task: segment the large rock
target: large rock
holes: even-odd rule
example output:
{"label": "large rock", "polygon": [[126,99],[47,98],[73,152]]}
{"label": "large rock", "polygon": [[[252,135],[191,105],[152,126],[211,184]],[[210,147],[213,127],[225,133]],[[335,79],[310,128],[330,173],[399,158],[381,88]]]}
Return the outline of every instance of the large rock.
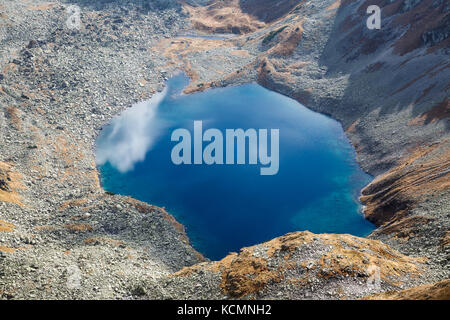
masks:
{"label": "large rock", "polygon": [[412,258],[401,254],[379,241],[365,239],[349,235],[323,234],[314,234],[306,231],[292,233],[255,246],[241,249],[240,253],[232,253],[220,261],[200,263],[191,267],[186,267],[170,276],[169,280],[164,281],[156,298],[173,298],[206,299],[210,298],[245,299],[334,299],[357,298],[372,293],[398,289],[420,278],[421,274],[426,271],[423,258]]}

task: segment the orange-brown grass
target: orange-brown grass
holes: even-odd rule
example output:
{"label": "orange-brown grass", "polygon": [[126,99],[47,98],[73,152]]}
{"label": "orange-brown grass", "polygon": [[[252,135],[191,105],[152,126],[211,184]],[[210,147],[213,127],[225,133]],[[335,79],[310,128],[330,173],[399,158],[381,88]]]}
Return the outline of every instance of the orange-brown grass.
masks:
{"label": "orange-brown grass", "polygon": [[[397,54],[403,55],[420,47],[422,43],[422,35],[427,32],[445,23],[446,13],[443,9],[445,2],[444,2],[439,6],[432,6],[434,0],[424,0],[414,8],[404,13],[399,14],[394,21],[394,26],[400,28],[410,26],[398,41],[394,44],[394,53]],[[450,39],[447,39],[442,42],[448,45]],[[420,15],[420,19],[416,19],[418,15]]]}
{"label": "orange-brown grass", "polygon": [[[21,196],[16,192],[20,189],[25,189],[25,186],[21,183],[22,176],[21,174],[13,170],[13,166],[10,164],[4,162],[0,162],[0,178],[7,181],[8,186],[10,190],[5,191],[0,189],[0,201],[14,203],[23,206],[22,200],[23,200]],[[9,178],[9,182],[7,178]]]}
{"label": "orange-brown grass", "polygon": [[169,61],[165,67],[175,67],[183,70],[191,80],[190,84],[185,88],[184,93],[191,93],[197,91],[199,89],[203,90],[207,87],[207,83],[203,89],[199,84],[200,76],[192,64],[186,56],[191,53],[206,51],[215,48],[228,48],[234,46],[231,42],[215,39],[204,39],[198,38],[180,37],[175,40],[173,39],[162,39],[153,49],[164,55]]}
{"label": "orange-brown grass", "polygon": [[22,128],[22,122],[19,115],[20,110],[13,106],[9,106],[7,109],[7,114],[10,121],[12,125],[15,129],[20,131]]}
{"label": "orange-brown grass", "polygon": [[450,278],[436,283],[428,284],[404,290],[381,293],[371,296],[363,298],[363,300],[450,300]]}
{"label": "orange-brown grass", "polygon": [[14,232],[15,227],[16,229],[15,225],[12,224],[2,220],[0,220],[0,232],[7,232],[11,233]]}
{"label": "orange-brown grass", "polygon": [[286,28],[277,35],[277,44],[268,51],[267,54],[272,55],[286,57],[292,55],[295,50],[300,42],[302,38],[303,30],[304,32],[303,25],[303,19],[298,22],[292,25],[287,26]]}
{"label": "orange-brown grass", "polygon": [[[394,281],[403,276],[419,276],[422,272],[422,265],[426,260],[422,258],[411,258],[403,255],[379,241],[371,240],[348,235],[326,234],[317,235],[306,231],[291,233],[262,244],[267,250],[267,258],[281,257],[283,262],[278,268],[270,267],[267,259],[254,256],[255,246],[242,249],[240,253],[232,253],[220,261],[201,263],[190,267],[186,267],[170,276],[175,277],[187,277],[202,270],[221,274],[221,282],[220,286],[223,293],[235,298],[245,297],[261,291],[265,286],[285,280],[285,271],[299,267],[292,257],[293,253],[303,245],[307,245],[314,241],[318,241],[324,246],[331,246],[333,249],[317,260],[305,260],[300,264],[301,268],[312,263],[312,270],[316,270],[318,275],[325,278],[337,277],[345,274],[349,275],[363,274],[367,271],[368,263],[372,263],[380,268],[380,277],[386,281]],[[307,283],[307,276],[287,279],[291,282],[301,286]]]}
{"label": "orange-brown grass", "polygon": [[342,1],[338,0],[326,8],[326,10],[333,10],[338,9],[341,3],[341,2]]}
{"label": "orange-brown grass", "polygon": [[[450,188],[450,174],[447,173],[450,168],[450,141],[446,140],[445,141],[429,146],[417,148],[399,162],[397,166],[386,173],[377,178],[362,191],[363,196],[359,199],[367,206],[364,211],[366,218],[380,226],[388,222],[392,223],[404,218],[414,206],[419,199],[432,196],[436,192],[444,192]],[[411,222],[406,225],[411,226]],[[379,231],[383,231],[382,227]]]}
{"label": "orange-brown grass", "polygon": [[446,231],[446,232],[444,236],[441,240],[441,246],[445,248],[446,247],[450,245],[450,230]]}
{"label": "orange-brown grass", "polygon": [[124,242],[104,237],[92,237],[87,239],[86,240],[85,238],[84,243],[88,245],[107,244],[114,246],[119,246],[124,245]]}
{"label": "orange-brown grass", "polygon": [[249,57],[250,55],[248,51],[246,50],[234,50],[230,53],[233,55],[245,57]]}
{"label": "orange-brown grass", "polygon": [[6,64],[2,69],[2,72],[3,74],[14,73],[18,70],[18,66],[16,64],[12,63],[10,63]]}
{"label": "orange-brown grass", "polygon": [[82,232],[93,231],[93,227],[88,224],[69,224],[65,225],[65,228],[69,230],[69,231],[76,232]]}
{"label": "orange-brown grass", "polygon": [[[444,98],[442,102],[439,103],[434,106],[428,111],[413,119],[407,125],[425,125],[436,122],[443,119],[447,119],[447,121],[450,121],[450,99]],[[426,95],[426,92],[423,93]]]}
{"label": "orange-brown grass", "polygon": [[35,226],[33,229],[37,231],[47,231],[45,230],[49,231],[54,230],[57,228],[54,226],[47,225],[43,225],[41,226]]}
{"label": "orange-brown grass", "polygon": [[0,246],[0,251],[6,253],[13,253],[18,249],[12,248],[11,248],[4,246]]}
{"label": "orange-brown grass", "polygon": [[73,199],[75,200],[70,200],[66,201],[61,205],[59,206],[58,210],[61,211],[65,210],[66,208],[73,207],[79,207],[87,203],[88,200],[86,199]]}
{"label": "orange-brown grass", "polygon": [[240,7],[238,0],[228,0],[224,2],[217,2],[207,6],[193,7],[187,4],[184,4],[184,8],[189,14],[194,28],[201,31],[211,33],[227,33],[244,34],[253,32],[265,26],[265,23],[260,21],[255,17],[246,13],[244,13]]}
{"label": "orange-brown grass", "polygon": [[58,6],[58,4],[53,2],[47,2],[36,5],[30,5],[26,8],[29,10],[32,10],[43,11],[52,9]]}

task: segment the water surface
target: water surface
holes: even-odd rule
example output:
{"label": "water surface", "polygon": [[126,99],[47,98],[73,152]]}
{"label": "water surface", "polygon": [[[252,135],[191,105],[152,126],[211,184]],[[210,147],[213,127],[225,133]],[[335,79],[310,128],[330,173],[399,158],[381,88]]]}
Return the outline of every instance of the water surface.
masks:
{"label": "water surface", "polygon": [[[361,170],[355,160],[355,154],[339,123],[328,117],[311,111],[294,100],[254,84],[208,90],[204,92],[188,95],[181,94],[182,89],[188,84],[188,78],[181,74],[170,79],[164,92],[156,95],[149,101],[138,104],[127,110],[103,129],[97,141],[97,159],[104,188],[111,192],[127,195],[165,208],[183,224],[194,247],[211,259],[220,259],[229,252],[265,241],[292,231],[307,230],[316,233],[348,233],[359,236],[367,235],[375,227],[361,216],[358,198],[361,188],[370,182],[371,178]],[[174,165],[171,160],[171,151],[176,143],[171,141],[171,134],[174,129],[185,128],[193,132],[193,120],[203,120],[203,129],[216,128],[223,132],[227,129],[280,129],[279,171],[276,176],[260,176],[260,165]]]}

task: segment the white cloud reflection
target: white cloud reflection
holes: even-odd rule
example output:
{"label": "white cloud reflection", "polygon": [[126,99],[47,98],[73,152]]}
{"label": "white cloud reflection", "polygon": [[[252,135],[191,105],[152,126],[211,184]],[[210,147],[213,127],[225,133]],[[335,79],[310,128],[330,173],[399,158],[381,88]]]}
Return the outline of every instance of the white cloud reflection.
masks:
{"label": "white cloud reflection", "polygon": [[163,128],[164,124],[156,119],[156,113],[159,105],[167,94],[167,89],[162,92],[156,93],[150,100],[138,103],[126,110],[119,116],[113,119],[109,125],[101,132],[97,140],[96,157],[96,165],[102,165],[109,161],[111,165],[121,172],[124,173],[133,169],[135,164],[144,160],[147,153],[152,147],[156,139]]}

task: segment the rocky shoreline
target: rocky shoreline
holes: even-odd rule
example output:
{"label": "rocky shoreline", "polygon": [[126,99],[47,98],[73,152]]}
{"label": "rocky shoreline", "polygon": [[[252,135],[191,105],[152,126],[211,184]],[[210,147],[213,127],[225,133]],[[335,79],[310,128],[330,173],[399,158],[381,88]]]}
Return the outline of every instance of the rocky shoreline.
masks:
{"label": "rocky shoreline", "polygon": [[[123,1],[94,5],[84,1],[58,2],[4,1],[0,6],[1,75],[0,80],[0,141],[0,229],[0,299],[56,299],[273,298],[355,299],[378,292],[398,290],[449,278],[449,146],[448,121],[438,103],[449,98],[445,88],[449,73],[445,63],[445,46],[431,53],[424,47],[398,57],[393,54],[380,63],[380,51],[359,53],[354,47],[351,58],[335,54],[355,40],[333,34],[341,22],[358,12],[355,4],[343,3],[333,8],[333,1],[323,1],[289,7],[271,20],[253,24],[258,29],[226,39],[210,39],[177,36],[191,33],[197,9],[185,9],[175,1]],[[164,80],[177,69],[184,69],[193,80],[187,92],[254,81],[298,100],[315,111],[329,114],[341,122],[358,153],[358,160],[364,169],[379,177],[362,192],[367,216],[380,227],[366,239],[342,235],[314,235],[307,233],[294,233],[231,255],[220,262],[209,262],[190,246],[183,227],[163,209],[122,196],[105,193],[101,188],[95,163],[94,141],[102,126],[132,103],[146,99],[163,88]],[[66,25],[68,4],[80,5],[82,26],[80,30],[69,30]],[[371,263],[381,267],[381,286],[368,291],[365,282],[371,275],[367,268]],[[381,83],[385,72],[398,67],[398,78]],[[377,42],[389,44],[399,39],[383,35]],[[421,73],[433,75],[433,88]],[[385,94],[399,91],[400,97]],[[374,81],[380,86],[369,86]]]}

